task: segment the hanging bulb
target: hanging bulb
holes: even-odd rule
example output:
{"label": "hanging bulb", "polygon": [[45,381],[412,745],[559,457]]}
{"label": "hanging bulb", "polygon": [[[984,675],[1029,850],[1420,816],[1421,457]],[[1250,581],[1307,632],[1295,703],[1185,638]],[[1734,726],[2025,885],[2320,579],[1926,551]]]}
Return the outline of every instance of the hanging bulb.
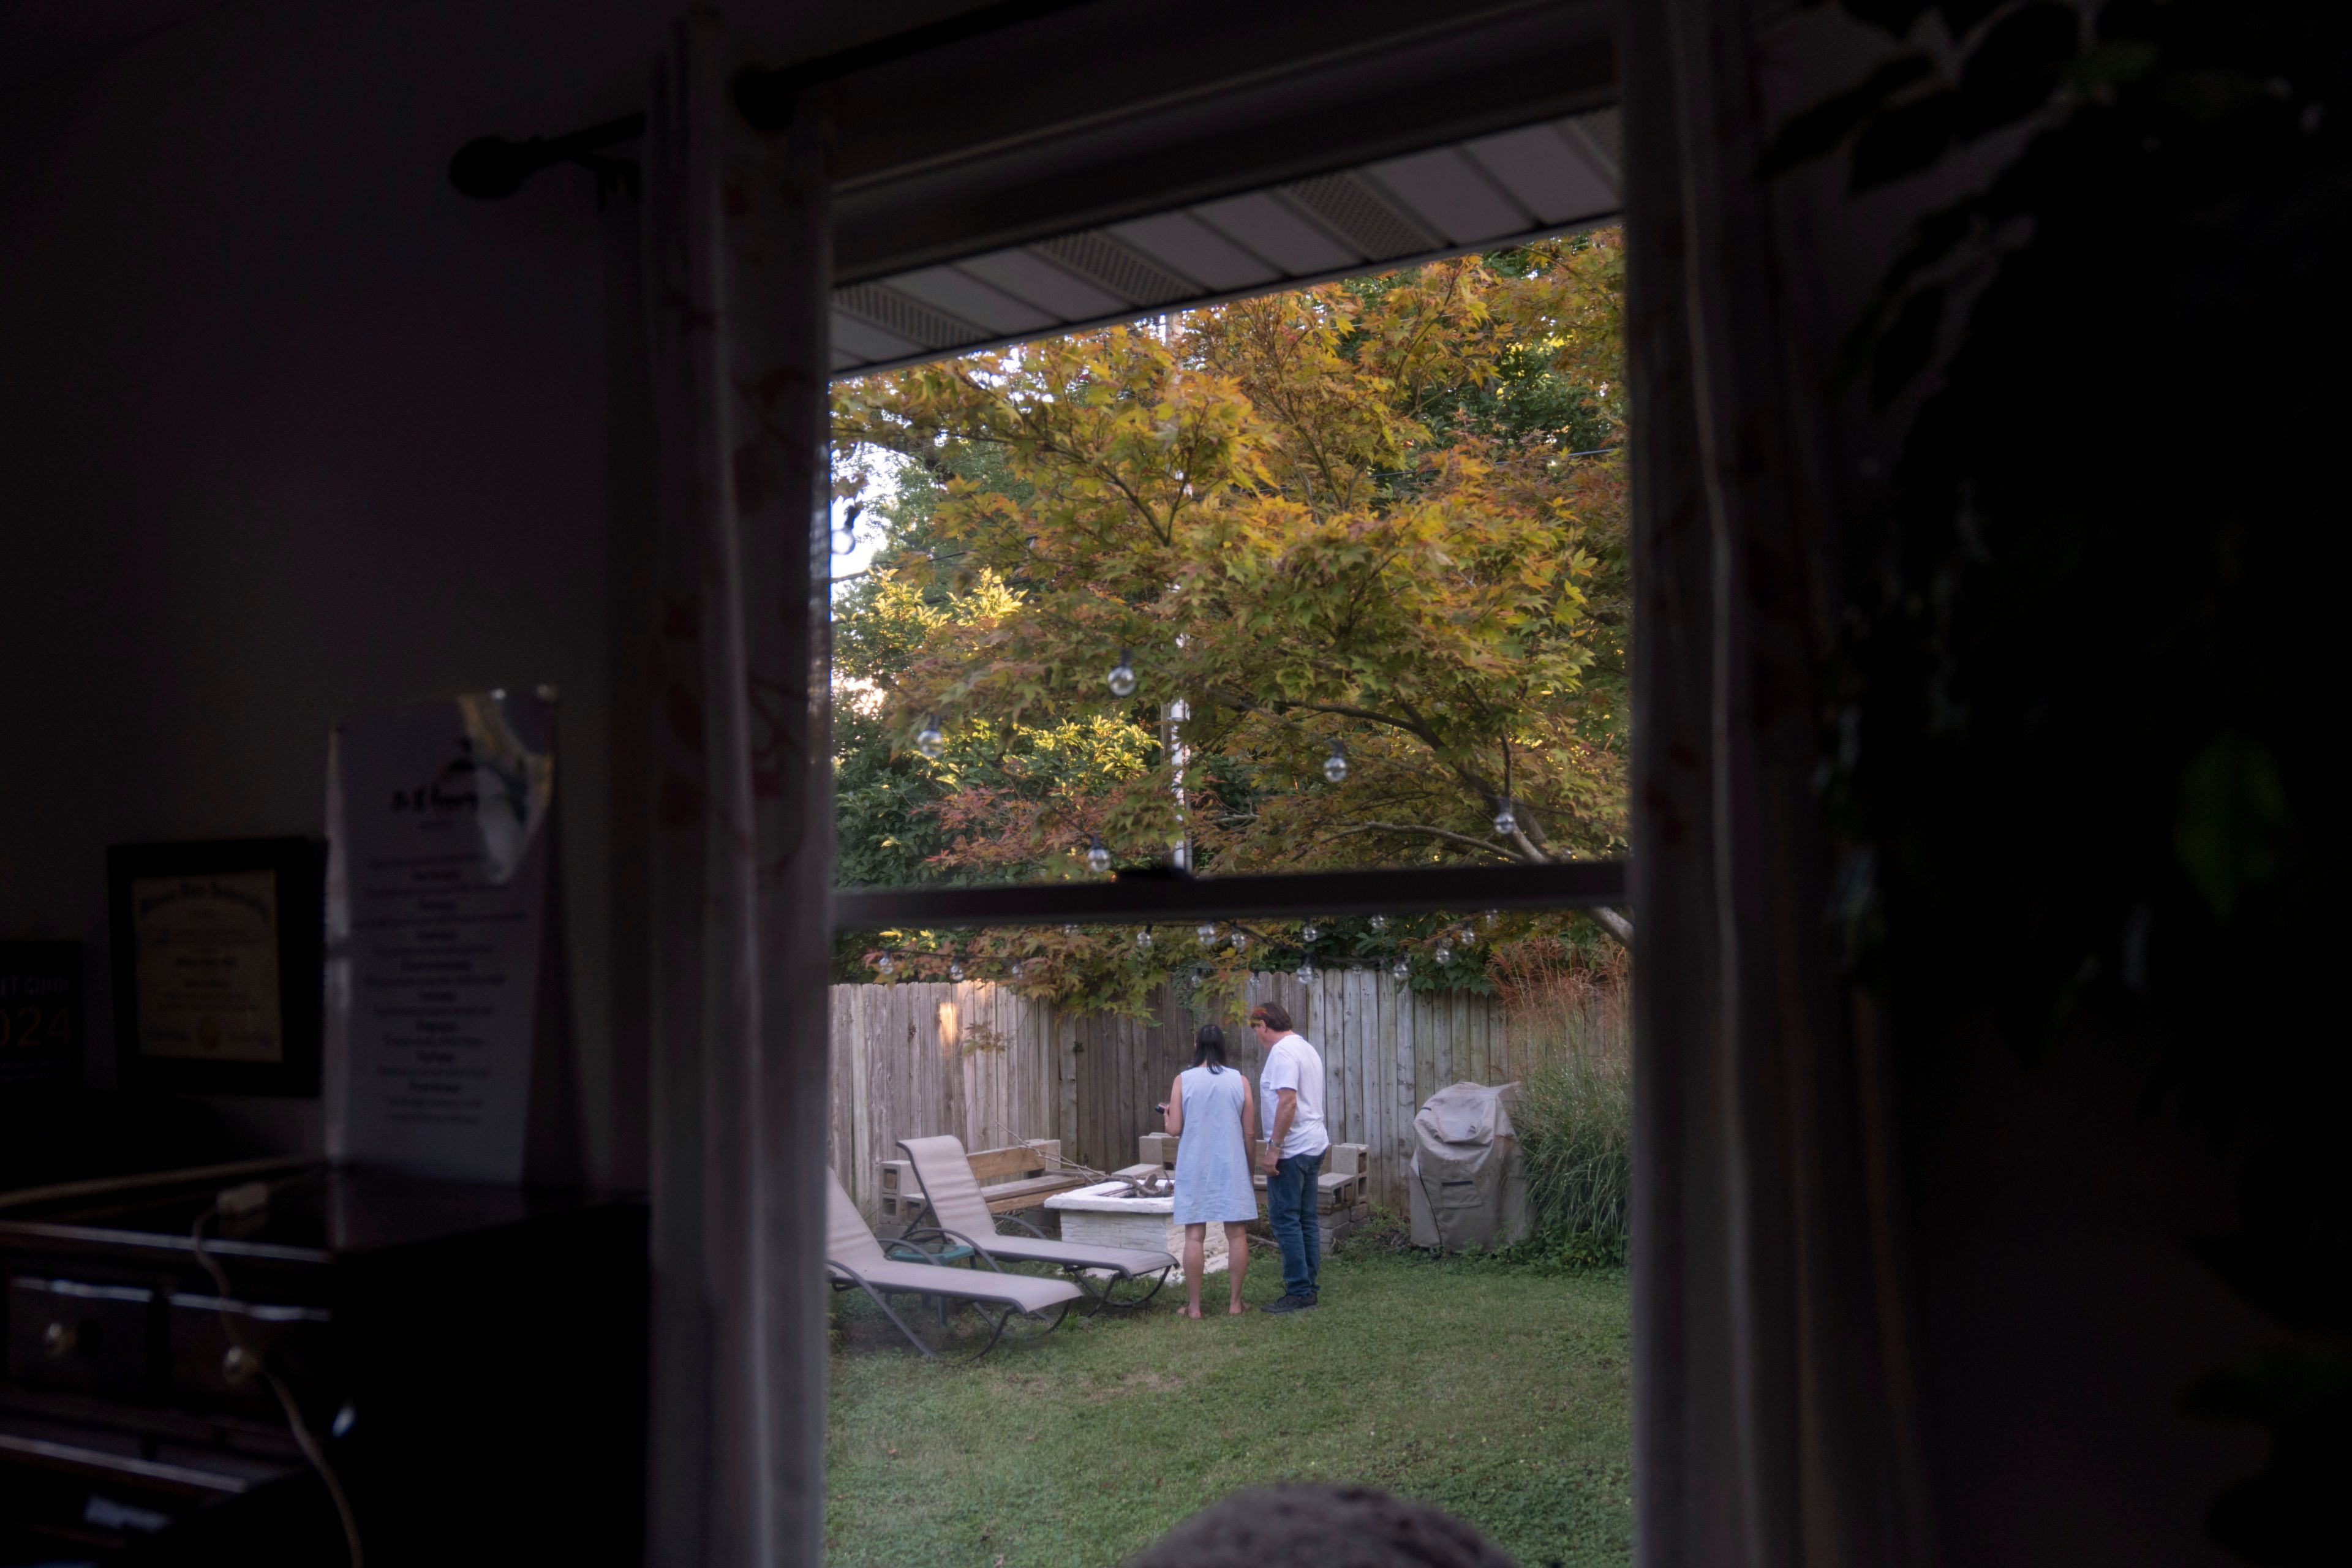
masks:
{"label": "hanging bulb", "polygon": [[1482,919],[1484,926],[1490,931],[1496,928],[1499,920],[1499,910],[1491,909],[1484,912]]}
{"label": "hanging bulb", "polygon": [[1112,857],[1097,835],[1090,838],[1090,846],[1087,853],[1087,861],[1090,869],[1098,874],[1110,870]]}
{"label": "hanging bulb", "polygon": [[1232,938],[1232,949],[1237,954],[1244,952],[1248,946],[1250,939],[1246,932],[1237,928],[1234,932]]}
{"label": "hanging bulb", "polygon": [[1080,934],[1080,927],[1074,923],[1064,923],[1061,929],[1063,933],[1066,936],[1076,937]]}
{"label": "hanging bulb", "polygon": [[1107,686],[1114,696],[1122,699],[1132,695],[1137,686],[1137,676],[1131,663],[1129,650],[1122,647],[1118,663],[1106,676]]}
{"label": "hanging bulb", "polygon": [[887,975],[892,973],[894,966],[894,960],[887,951],[879,953],[875,965],[877,973]]}
{"label": "hanging bulb", "polygon": [[1376,914],[1370,918],[1369,924],[1371,931],[1375,934],[1383,933],[1389,925],[1388,916]]}
{"label": "hanging bulb", "polygon": [[1025,971],[1026,960],[1015,959],[1010,964],[1010,977],[1016,980],[1021,978]]}
{"label": "hanging bulb", "polygon": [[1341,742],[1335,739],[1331,743],[1329,754],[1323,763],[1324,775],[1328,783],[1334,784],[1341,784],[1348,775],[1349,763]]}
{"label": "hanging bulb", "polygon": [[1511,800],[1506,796],[1492,822],[1495,831],[1499,836],[1509,837],[1516,833],[1517,826],[1516,816]]}
{"label": "hanging bulb", "polygon": [[935,714],[928,718],[924,726],[917,734],[915,742],[918,751],[927,759],[938,759],[944,748],[944,736]]}
{"label": "hanging bulb", "polygon": [[1450,963],[1453,956],[1453,950],[1449,944],[1442,941],[1433,947],[1433,957],[1435,963],[1442,966]]}
{"label": "hanging bulb", "polygon": [[1465,949],[1474,946],[1478,939],[1476,931],[1466,925],[1457,934],[1457,940]]}
{"label": "hanging bulb", "polygon": [[964,977],[964,969],[960,961],[950,962],[948,973],[950,981],[955,983],[961,983]]}
{"label": "hanging bulb", "polygon": [[1303,959],[1298,967],[1294,973],[1295,978],[1302,984],[1311,984],[1317,979],[1317,973],[1310,961]]}
{"label": "hanging bulb", "polygon": [[1141,952],[1148,952],[1153,947],[1153,936],[1150,929],[1147,927],[1136,933],[1135,946]]}
{"label": "hanging bulb", "polygon": [[1300,935],[1303,942],[1310,943],[1316,941],[1320,934],[1318,926],[1310,921],[1302,926]]}
{"label": "hanging bulb", "polygon": [[1196,929],[1197,939],[1204,946],[1213,944],[1217,939],[1219,927],[1213,922],[1204,922]]}
{"label": "hanging bulb", "polygon": [[1391,974],[1397,981],[1401,983],[1407,981],[1410,976],[1410,964],[1406,958],[1400,956],[1393,961],[1391,969]]}

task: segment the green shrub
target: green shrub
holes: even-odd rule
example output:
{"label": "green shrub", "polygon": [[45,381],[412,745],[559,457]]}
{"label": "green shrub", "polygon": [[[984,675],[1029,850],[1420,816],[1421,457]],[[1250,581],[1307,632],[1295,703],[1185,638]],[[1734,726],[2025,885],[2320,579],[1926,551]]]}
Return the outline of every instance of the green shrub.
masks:
{"label": "green shrub", "polygon": [[1591,1267],[1621,1264],[1625,1257],[1631,1192],[1632,1094],[1630,1031],[1623,969],[1594,972],[1575,954],[1541,951],[1514,954],[1505,992],[1521,1085],[1510,1106],[1530,1201],[1533,1235],[1509,1252],[1528,1261]]}

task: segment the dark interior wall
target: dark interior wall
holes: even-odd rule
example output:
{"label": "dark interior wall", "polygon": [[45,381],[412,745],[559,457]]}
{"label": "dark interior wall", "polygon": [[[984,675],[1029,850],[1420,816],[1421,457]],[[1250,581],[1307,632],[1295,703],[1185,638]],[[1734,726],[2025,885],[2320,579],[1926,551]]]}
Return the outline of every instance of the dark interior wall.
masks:
{"label": "dark interior wall", "polygon": [[2050,1565],[2099,1563],[2215,1565],[2240,1561],[2211,1542],[2204,1520],[2221,1489],[2260,1469],[2267,1442],[2252,1429],[2203,1424],[2182,1414],[2181,1395],[2192,1382],[2275,1337],[2262,1319],[2193,1256],[2191,1244],[2237,1228],[2230,1163],[2171,1110],[2148,1104],[2151,1067],[2128,1044],[2084,1030],[2034,1068],[1990,1038],[1912,1064],[1910,1133],[1920,1355],[1947,1562]]}
{"label": "dark interior wall", "polygon": [[[337,718],[484,687],[554,683],[562,691],[563,847],[590,1142],[599,1169],[613,1169],[606,891],[605,340],[600,221],[587,174],[564,170],[496,206],[459,199],[441,175],[451,150],[485,130],[551,131],[638,106],[667,8],[621,0],[388,5],[239,3],[180,22],[0,101],[0,567],[9,603],[0,667],[12,762],[0,771],[0,935],[80,939],[88,955],[92,1083],[111,1081],[103,855],[110,843],[322,831],[326,731]],[[318,1148],[317,1102],[239,1100],[222,1107],[260,1149]]]}

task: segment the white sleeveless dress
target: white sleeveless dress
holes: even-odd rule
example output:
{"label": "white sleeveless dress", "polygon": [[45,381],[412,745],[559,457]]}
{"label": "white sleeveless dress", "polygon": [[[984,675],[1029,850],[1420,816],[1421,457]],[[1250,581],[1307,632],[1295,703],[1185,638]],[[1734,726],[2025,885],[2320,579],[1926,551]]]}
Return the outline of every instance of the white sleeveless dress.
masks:
{"label": "white sleeveless dress", "polygon": [[1183,1120],[1174,1178],[1173,1220],[1179,1224],[1243,1223],[1256,1219],[1258,1209],[1249,1169],[1242,1120],[1246,1097],[1243,1075],[1229,1067],[1216,1072],[1202,1065],[1188,1069],[1180,1076]]}

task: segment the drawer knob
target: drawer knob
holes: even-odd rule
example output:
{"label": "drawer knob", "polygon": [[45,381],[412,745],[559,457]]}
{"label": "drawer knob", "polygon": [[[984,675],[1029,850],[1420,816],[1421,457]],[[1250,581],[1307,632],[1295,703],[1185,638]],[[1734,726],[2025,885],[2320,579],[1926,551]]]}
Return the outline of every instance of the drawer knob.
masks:
{"label": "drawer knob", "polygon": [[42,1345],[45,1355],[51,1360],[62,1359],[76,1348],[79,1336],[77,1329],[60,1321],[53,1321],[47,1325],[42,1334]]}

